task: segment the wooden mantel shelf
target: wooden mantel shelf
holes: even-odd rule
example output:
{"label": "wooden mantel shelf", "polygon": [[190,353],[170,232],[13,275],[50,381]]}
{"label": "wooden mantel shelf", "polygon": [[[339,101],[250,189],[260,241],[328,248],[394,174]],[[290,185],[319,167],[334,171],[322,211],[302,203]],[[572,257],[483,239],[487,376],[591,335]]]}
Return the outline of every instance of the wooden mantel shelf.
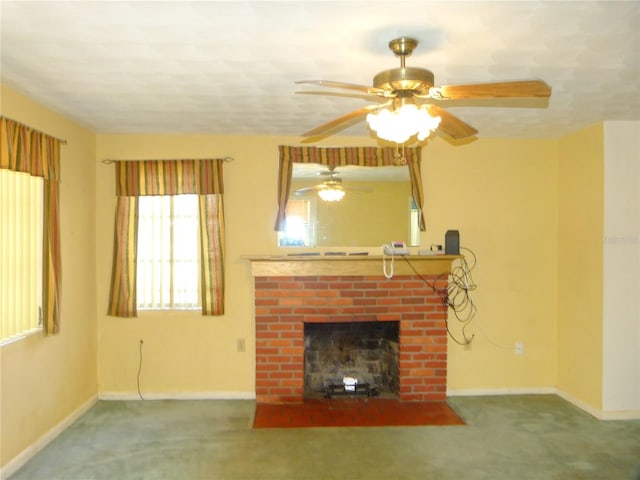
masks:
{"label": "wooden mantel shelf", "polygon": [[[251,262],[252,273],[254,277],[271,276],[315,276],[320,275],[361,276],[383,275],[383,255],[348,255],[344,256],[310,255],[293,255],[291,256],[244,256],[243,258]],[[413,275],[417,273],[427,275],[447,274],[451,272],[451,263],[460,257],[456,255],[411,255],[409,256],[396,256],[393,263],[393,269],[394,275]],[[391,257],[386,257],[387,273],[391,267]]]}

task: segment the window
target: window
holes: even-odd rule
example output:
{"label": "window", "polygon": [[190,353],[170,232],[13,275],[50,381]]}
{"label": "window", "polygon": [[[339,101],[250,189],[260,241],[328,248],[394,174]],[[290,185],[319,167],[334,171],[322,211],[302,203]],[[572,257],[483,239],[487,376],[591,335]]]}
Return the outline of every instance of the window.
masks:
{"label": "window", "polygon": [[297,246],[312,247],[316,245],[316,238],[314,224],[315,197],[313,201],[309,199],[290,198],[287,203],[286,214],[286,218],[283,231],[278,232],[278,246]]}
{"label": "window", "polygon": [[158,196],[139,196],[137,275],[137,297],[139,309],[188,309],[200,307],[199,291],[198,224],[198,196],[190,195]]}
{"label": "window", "polygon": [[42,243],[43,221],[43,178],[0,168],[0,286],[0,342],[6,343],[25,335],[42,329]]}
{"label": "window", "polygon": [[[115,162],[116,172],[116,202],[114,248],[108,310],[108,315],[119,317],[136,317],[139,306],[150,309],[200,308],[202,315],[213,316],[224,314],[224,224],[222,159],[186,160],[148,160]],[[138,254],[149,260],[138,262]]]}

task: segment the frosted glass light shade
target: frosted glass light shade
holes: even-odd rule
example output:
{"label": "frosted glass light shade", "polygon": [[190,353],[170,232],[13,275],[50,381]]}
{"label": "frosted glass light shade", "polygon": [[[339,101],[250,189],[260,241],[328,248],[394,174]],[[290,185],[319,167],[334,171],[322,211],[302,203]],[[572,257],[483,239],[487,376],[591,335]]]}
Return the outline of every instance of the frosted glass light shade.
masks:
{"label": "frosted glass light shade", "polygon": [[405,104],[394,111],[387,109],[383,109],[377,112],[373,112],[368,114],[366,119],[371,129],[375,131],[378,137],[382,139],[394,142],[400,144],[404,143],[416,134],[419,141],[426,139],[439,125],[441,120],[439,116],[433,118],[424,107],[417,107],[415,104]]}
{"label": "frosted glass light shade", "polygon": [[345,192],[342,188],[331,187],[327,188],[319,189],[318,194],[322,200],[330,202],[340,201],[345,196]]}

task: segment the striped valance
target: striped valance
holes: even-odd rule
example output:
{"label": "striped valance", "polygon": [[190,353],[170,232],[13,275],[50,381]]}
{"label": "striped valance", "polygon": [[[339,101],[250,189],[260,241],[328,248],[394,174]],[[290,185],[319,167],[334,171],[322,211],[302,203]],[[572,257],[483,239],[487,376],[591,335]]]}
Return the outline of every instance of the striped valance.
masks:
{"label": "striped valance", "polygon": [[216,159],[194,160],[184,159],[186,160],[158,160],[120,161],[116,162],[116,196],[176,195],[183,194],[196,194],[203,195],[224,193],[223,182],[223,159]]}
{"label": "striped valance", "polygon": [[[369,167],[398,165],[400,163],[398,159],[399,153],[395,148],[387,147],[335,147],[279,146],[280,156],[281,161],[297,163],[315,163],[335,167],[348,165]],[[421,150],[419,146],[414,148],[404,148],[403,155],[407,162],[420,160],[421,156]],[[401,163],[405,164],[404,159]]]}
{"label": "striped valance", "polygon": [[53,181],[60,181],[60,148],[61,140],[5,117],[0,117],[0,168],[29,174]]}

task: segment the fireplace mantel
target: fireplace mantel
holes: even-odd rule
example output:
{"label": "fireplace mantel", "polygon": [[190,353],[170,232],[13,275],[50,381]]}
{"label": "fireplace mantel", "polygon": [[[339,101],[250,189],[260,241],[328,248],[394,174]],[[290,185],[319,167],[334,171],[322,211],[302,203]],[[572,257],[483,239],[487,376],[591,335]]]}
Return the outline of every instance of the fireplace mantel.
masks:
{"label": "fireplace mantel", "polygon": [[[383,255],[336,255],[292,255],[290,256],[247,256],[243,257],[251,262],[252,273],[254,277],[275,276],[314,276],[318,275],[329,276],[333,275],[348,276],[367,276],[383,274]],[[437,275],[450,273],[452,262],[460,256],[454,255],[411,255],[406,257],[396,256],[393,262],[393,275]],[[391,257],[386,257],[387,272],[391,269]]]}

